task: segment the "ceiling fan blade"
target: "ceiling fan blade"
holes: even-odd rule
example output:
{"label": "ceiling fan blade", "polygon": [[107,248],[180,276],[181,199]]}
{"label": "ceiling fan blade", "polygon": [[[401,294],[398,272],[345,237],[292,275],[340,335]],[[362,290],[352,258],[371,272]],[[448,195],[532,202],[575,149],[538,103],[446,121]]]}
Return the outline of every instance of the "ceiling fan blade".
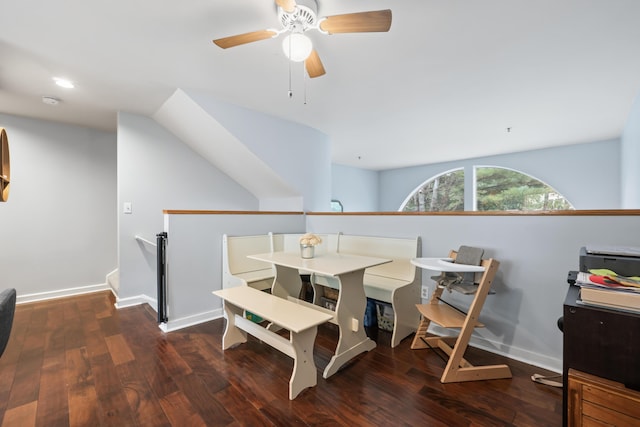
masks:
{"label": "ceiling fan blade", "polygon": [[318,54],[314,48],[310,55],[305,61],[305,67],[310,78],[318,77],[326,74],[326,72]]}
{"label": "ceiling fan blade", "polygon": [[320,22],[320,29],[330,34],[339,33],[374,32],[386,32],[390,29],[392,18],[392,11],[388,9],[386,10],[374,11],[346,14],[329,16]]}
{"label": "ceiling fan blade", "polygon": [[275,0],[276,4],[282,8],[285,12],[290,13],[294,12],[296,5],[296,1],[294,0]]}
{"label": "ceiling fan blade", "polygon": [[261,31],[256,31],[213,40],[215,44],[224,49],[240,45],[258,41],[271,38],[277,35],[278,33],[274,31],[268,30],[259,30]]}

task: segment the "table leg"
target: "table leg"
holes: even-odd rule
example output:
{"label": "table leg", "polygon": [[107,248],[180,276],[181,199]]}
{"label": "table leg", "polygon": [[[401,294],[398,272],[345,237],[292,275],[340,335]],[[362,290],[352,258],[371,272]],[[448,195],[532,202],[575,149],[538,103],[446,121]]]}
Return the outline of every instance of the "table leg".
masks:
{"label": "table leg", "polygon": [[359,354],[376,348],[376,343],[367,337],[363,325],[364,314],[366,306],[366,297],[364,291],[363,281],[364,269],[354,272],[343,274],[338,277],[340,284],[339,296],[336,306],[336,315],[339,328],[339,338],[335,353],[326,367],[323,374],[323,378],[327,378],[334,374],[347,362]]}
{"label": "table leg", "polygon": [[276,276],[272,288],[272,295],[274,295],[286,299],[290,296],[295,298],[299,298],[300,293],[302,286],[302,281],[298,270],[292,268],[281,266],[276,264]]}

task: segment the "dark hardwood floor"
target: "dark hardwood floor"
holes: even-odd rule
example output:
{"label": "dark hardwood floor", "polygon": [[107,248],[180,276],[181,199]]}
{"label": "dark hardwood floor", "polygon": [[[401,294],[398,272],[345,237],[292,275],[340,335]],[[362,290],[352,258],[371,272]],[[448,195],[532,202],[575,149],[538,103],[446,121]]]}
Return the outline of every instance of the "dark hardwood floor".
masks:
{"label": "dark hardwood floor", "polygon": [[359,357],[327,381],[320,376],[337,344],[337,329],[331,324],[320,327],[315,348],[315,360],[319,373],[317,386],[306,390],[296,400],[288,401],[288,383],[293,365],[292,359],[251,337],[247,343],[223,352],[220,345],[225,321],[221,319],[166,334],[157,328],[154,311],[146,305],[115,310],[112,293],[102,292],[88,295],[17,306],[11,339],[0,361],[0,418],[3,426],[169,426],[401,426],[559,426],[561,422],[562,390],[534,383],[530,378],[533,373],[550,374],[538,368],[470,348],[466,358],[474,364],[507,362],[515,375],[512,379],[446,384],[439,382],[445,363],[430,350],[410,350],[410,337],[394,349],[389,348],[390,334],[380,331],[376,349]]}

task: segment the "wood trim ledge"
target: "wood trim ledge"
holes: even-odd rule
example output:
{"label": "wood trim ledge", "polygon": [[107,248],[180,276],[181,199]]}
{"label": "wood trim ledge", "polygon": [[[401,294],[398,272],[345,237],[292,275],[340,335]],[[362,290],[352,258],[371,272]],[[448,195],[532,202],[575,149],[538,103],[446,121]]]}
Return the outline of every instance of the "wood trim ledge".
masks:
{"label": "wood trim ledge", "polygon": [[640,209],[607,209],[605,210],[575,210],[553,211],[467,211],[445,212],[398,212],[394,211],[382,212],[313,212],[291,211],[246,211],[232,210],[228,211],[220,210],[163,210],[163,214],[176,215],[314,215],[318,216],[322,215],[327,216],[640,216]]}

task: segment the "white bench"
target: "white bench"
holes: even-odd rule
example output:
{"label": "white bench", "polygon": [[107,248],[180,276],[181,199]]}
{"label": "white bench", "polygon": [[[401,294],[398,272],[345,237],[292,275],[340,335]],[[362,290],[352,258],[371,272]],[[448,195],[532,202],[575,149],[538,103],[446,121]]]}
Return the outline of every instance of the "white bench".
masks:
{"label": "white bench", "polygon": [[[277,234],[269,233],[261,235],[235,236],[223,235],[222,260],[222,287],[227,288],[245,285],[261,290],[271,289],[275,275],[275,267],[268,263],[247,258],[248,255],[278,251],[289,252],[299,252],[299,239],[304,234]],[[316,247],[316,255],[330,251],[336,252],[337,246],[338,234],[320,235],[324,242]],[[300,270],[301,275],[309,273]]]}
{"label": "white bench", "polygon": [[[273,245],[273,251],[292,252],[299,252],[300,248],[300,239],[303,235],[302,233],[298,234],[279,234],[275,233],[271,234]],[[340,234],[315,234],[322,239],[321,243],[315,247],[315,255],[321,255],[328,252],[337,252],[339,237],[340,239]]]}
{"label": "white bench", "polygon": [[[247,341],[247,333],[252,335],[294,359],[294,367],[289,383],[289,399],[293,400],[302,390],[317,385],[317,372],[313,356],[313,348],[317,331],[317,326],[330,320],[334,316],[295,303],[252,288],[248,286],[240,286],[212,292],[224,300],[224,308],[227,321],[222,344],[224,350]],[[289,340],[243,317],[245,309],[289,331]]]}
{"label": "white bench", "polygon": [[275,269],[271,264],[247,258],[247,255],[269,252],[273,251],[272,238],[271,234],[244,236],[229,236],[225,233],[223,237],[222,260],[222,270],[223,288],[229,288],[243,285],[252,287],[256,289],[263,290],[270,289],[272,285],[275,275]]}
{"label": "white bench", "polygon": [[[421,303],[421,275],[416,273],[416,267],[411,263],[412,259],[420,256],[421,251],[419,238],[394,238],[350,235],[339,235],[337,252],[391,259],[391,263],[384,264],[366,269],[363,278],[366,297],[391,304],[394,312],[394,323],[391,342],[391,347],[395,347],[405,338],[416,331],[420,321],[420,316],[415,307]],[[318,304],[319,293],[315,286],[320,285],[338,289],[338,282],[330,277],[314,275],[312,281],[316,297],[314,303]]]}

